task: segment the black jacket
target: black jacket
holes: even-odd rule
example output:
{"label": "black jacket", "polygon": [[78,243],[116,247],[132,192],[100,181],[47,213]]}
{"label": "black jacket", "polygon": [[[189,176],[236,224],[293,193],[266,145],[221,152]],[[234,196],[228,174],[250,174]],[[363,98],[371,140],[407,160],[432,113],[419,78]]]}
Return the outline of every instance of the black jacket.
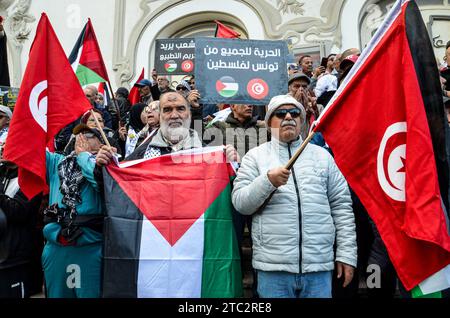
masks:
{"label": "black jacket", "polygon": [[38,212],[41,200],[40,195],[29,201],[15,184],[15,180],[17,180],[17,169],[11,170],[4,165],[0,165],[0,214],[6,218],[6,227],[0,233],[0,270],[28,263],[33,258],[36,242],[39,238],[36,227]]}

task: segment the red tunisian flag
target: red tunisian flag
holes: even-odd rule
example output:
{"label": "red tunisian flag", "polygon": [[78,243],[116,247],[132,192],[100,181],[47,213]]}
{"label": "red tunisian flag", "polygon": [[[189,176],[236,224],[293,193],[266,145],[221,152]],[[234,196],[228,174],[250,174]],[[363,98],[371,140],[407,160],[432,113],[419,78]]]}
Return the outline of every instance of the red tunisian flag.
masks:
{"label": "red tunisian flag", "polygon": [[54,136],[63,128],[75,120],[92,107],[85,96],[49,21],[47,15],[43,13],[37,27],[36,35],[30,51],[28,64],[24,74],[13,116],[9,129],[4,155],[5,159],[13,162],[19,166],[19,184],[21,189],[29,199],[47,189],[46,180],[46,147],[53,151]]}
{"label": "red tunisian flag", "polygon": [[[140,102],[140,95],[138,87],[137,87],[133,85],[133,86],[130,91],[128,99],[129,100],[131,105],[133,105]],[[138,79],[137,79],[136,83],[139,83],[144,77],[144,68],[143,68],[141,73]]]}
{"label": "red tunisian flag", "polygon": [[450,261],[450,238],[446,224],[448,205],[448,164],[446,160],[444,131],[446,125],[437,67],[427,33],[418,8],[414,1],[399,0],[390,13],[319,120],[315,131],[321,131],[334,153],[336,162],[374,221],[386,246],[391,260],[403,285],[409,290],[418,285],[432,275],[446,268]]}

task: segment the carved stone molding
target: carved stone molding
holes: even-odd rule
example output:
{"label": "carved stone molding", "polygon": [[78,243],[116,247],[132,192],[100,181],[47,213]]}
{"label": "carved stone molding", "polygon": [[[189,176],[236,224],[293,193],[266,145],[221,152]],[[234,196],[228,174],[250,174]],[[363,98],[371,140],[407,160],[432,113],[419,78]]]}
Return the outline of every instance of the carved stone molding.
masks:
{"label": "carved stone molding", "polygon": [[5,1],[1,1],[0,6],[0,11],[5,12],[5,23],[4,21],[5,30],[8,36],[8,47],[10,51],[9,58],[11,61],[12,68],[11,81],[13,86],[17,86],[21,83],[22,69],[21,55],[24,42],[28,40],[31,32],[30,24],[36,20],[35,17],[28,13],[31,5],[31,0],[7,0]]}
{"label": "carved stone molding", "polygon": [[[342,38],[340,20],[341,13],[346,0],[323,0],[320,9],[320,17],[308,17],[304,5],[305,1],[291,0],[277,0],[276,5],[263,0],[233,0],[248,6],[260,19],[267,39],[292,39],[295,46],[322,41],[341,48]],[[194,0],[168,0],[150,9],[150,4],[156,0],[141,0],[139,6],[142,11],[141,17],[137,21],[131,32],[125,54],[123,56],[123,20],[124,0],[116,0],[116,11],[120,9],[120,14],[116,13],[114,42],[115,52],[113,59],[113,66],[116,73],[116,81],[122,85],[127,85],[139,70],[135,69],[136,56],[140,38],[148,25],[159,15],[175,6]],[[294,17],[285,21],[286,14]]]}

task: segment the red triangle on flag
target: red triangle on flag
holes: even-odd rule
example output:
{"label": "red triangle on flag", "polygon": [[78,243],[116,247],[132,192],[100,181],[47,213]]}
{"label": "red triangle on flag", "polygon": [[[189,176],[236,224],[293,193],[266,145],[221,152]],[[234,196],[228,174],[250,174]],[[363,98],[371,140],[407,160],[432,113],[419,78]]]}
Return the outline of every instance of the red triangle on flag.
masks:
{"label": "red triangle on flag", "polygon": [[216,90],[219,92],[223,90],[225,87],[226,89],[226,85],[223,84],[222,81],[218,80],[216,83]]}
{"label": "red triangle on flag", "polygon": [[[108,171],[129,198],[133,201],[136,206],[157,229],[170,245],[174,245],[203,214],[230,182],[230,177],[228,165],[225,161],[223,152],[214,154],[221,157],[221,163],[208,163],[204,162],[201,154],[190,156],[190,163],[175,163],[171,156],[164,156],[143,162],[127,168],[121,168],[111,165],[107,167]],[[203,168],[208,164],[208,169]]]}

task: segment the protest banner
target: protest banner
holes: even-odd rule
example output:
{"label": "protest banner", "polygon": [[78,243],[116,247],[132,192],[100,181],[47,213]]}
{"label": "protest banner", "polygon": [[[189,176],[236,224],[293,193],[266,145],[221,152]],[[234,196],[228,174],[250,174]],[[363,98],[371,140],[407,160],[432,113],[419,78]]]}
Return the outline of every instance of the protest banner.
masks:
{"label": "protest banner", "polygon": [[196,43],[196,85],[201,95],[201,102],[205,104],[215,104],[219,103],[236,104],[266,105],[274,95],[287,94],[287,57],[289,53],[286,41],[267,41],[209,38],[197,38]]}
{"label": "protest banner", "polygon": [[192,74],[194,70],[195,54],[195,40],[192,38],[180,38],[176,39],[156,39],[155,59],[155,63],[154,67],[159,75],[181,75]]}
{"label": "protest banner", "polygon": [[14,109],[17,99],[19,91],[19,88],[0,86],[0,104],[9,107],[9,108]]}

